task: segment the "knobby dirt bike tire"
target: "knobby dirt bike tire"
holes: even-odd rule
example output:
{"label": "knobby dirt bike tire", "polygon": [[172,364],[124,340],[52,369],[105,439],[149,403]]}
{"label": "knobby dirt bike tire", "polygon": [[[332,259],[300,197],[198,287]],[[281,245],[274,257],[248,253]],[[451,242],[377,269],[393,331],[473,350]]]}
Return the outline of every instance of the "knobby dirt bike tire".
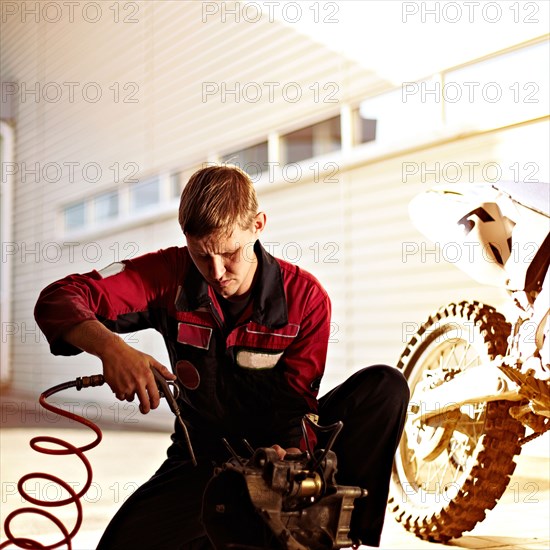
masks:
{"label": "knobby dirt bike tire", "polygon": [[[398,448],[392,474],[389,504],[396,520],[421,539],[436,542],[444,542],[460,536],[485,518],[486,511],[493,508],[506,489],[516,465],[513,457],[522,451],[518,441],[525,432],[524,426],[509,415],[509,407],[517,403],[501,400],[478,405],[484,409],[482,422],[472,421],[482,427],[474,447],[468,457],[467,466],[461,476],[455,496],[426,504],[418,501],[422,486],[415,485],[415,494],[411,493],[411,479],[403,479],[406,475],[402,454],[407,452],[408,441],[404,433]],[[409,378],[428,369],[431,353],[438,353],[438,348],[449,344],[445,342],[438,344],[436,340],[446,334],[450,326],[467,323],[484,355],[491,359],[506,353],[511,327],[504,317],[492,307],[481,303],[464,301],[457,304],[451,304],[440,309],[428,319],[411,339],[401,355],[398,366],[411,385]],[[443,451],[449,453],[448,462],[452,464],[449,441],[449,449]],[[458,431],[452,431],[451,438],[460,436]],[[427,462],[420,462],[421,467],[429,466]],[[419,462],[413,459],[417,470]],[[443,462],[445,456],[437,457]],[[413,461],[408,459],[410,465]]]}

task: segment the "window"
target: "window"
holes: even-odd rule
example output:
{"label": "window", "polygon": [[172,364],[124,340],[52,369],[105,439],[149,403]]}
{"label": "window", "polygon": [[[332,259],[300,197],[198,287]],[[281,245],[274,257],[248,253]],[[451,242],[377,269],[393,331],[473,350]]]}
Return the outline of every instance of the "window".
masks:
{"label": "window", "polygon": [[376,118],[369,118],[361,114],[361,110],[356,108],[353,112],[352,133],[353,145],[360,145],[361,143],[365,143],[376,140]]}
{"label": "window", "polygon": [[[13,237],[13,199],[14,177],[13,172],[9,172],[7,168],[14,161],[14,129],[4,121],[0,121],[0,170],[1,174],[0,185],[0,240],[3,245],[11,242]],[[10,303],[13,298],[12,276],[15,257],[9,254],[4,258],[4,253],[0,266],[0,318],[2,322],[2,328],[9,325],[12,320]],[[10,376],[10,360],[13,339],[8,338],[7,342],[3,337],[0,349],[0,383],[8,383]]]}
{"label": "window", "polygon": [[317,156],[323,155],[341,149],[341,139],[340,116],[338,116],[310,126],[309,126],[282,136],[281,141],[281,148],[282,160],[284,164],[297,162]]}
{"label": "window", "polygon": [[362,114],[360,109],[353,110],[353,126],[352,130],[353,134],[353,145],[356,145],[376,140],[376,132],[377,120],[373,118],[369,118],[363,115]]}
{"label": "window", "polygon": [[268,166],[268,145],[267,141],[265,141],[252,146],[226,154],[222,158],[222,163],[234,164],[249,174],[253,179],[261,176],[262,172],[267,170]]}
{"label": "window", "polygon": [[450,71],[445,72],[442,93],[445,104],[446,121],[449,125],[498,126],[536,118],[547,115],[550,95],[548,63],[549,57],[549,42],[544,42],[513,51]]}
{"label": "window", "polygon": [[182,182],[181,184],[182,176],[182,172],[172,172],[170,175],[170,198],[175,199],[173,198],[178,198],[181,196],[182,188]]}
{"label": "window", "polygon": [[64,209],[64,225],[67,230],[72,230],[80,228],[84,226],[86,221],[85,212],[85,202],[80,202],[73,205],[69,206]]}
{"label": "window", "polygon": [[154,178],[132,185],[130,188],[130,206],[131,212],[134,210],[138,210],[147,208],[159,203],[160,199],[160,187],[158,178]]}
{"label": "window", "polygon": [[118,217],[118,192],[114,192],[105,193],[94,198],[94,219],[97,221],[101,221]]}
{"label": "window", "polygon": [[360,121],[364,119],[366,128],[366,137],[374,132],[377,143],[390,146],[404,140],[417,139],[426,134],[430,135],[442,126],[441,111],[441,104],[437,96],[430,96],[431,101],[425,101],[425,90],[433,90],[435,95],[439,87],[439,82],[436,78],[415,83],[404,83],[402,87],[367,99],[360,103],[358,115]]}

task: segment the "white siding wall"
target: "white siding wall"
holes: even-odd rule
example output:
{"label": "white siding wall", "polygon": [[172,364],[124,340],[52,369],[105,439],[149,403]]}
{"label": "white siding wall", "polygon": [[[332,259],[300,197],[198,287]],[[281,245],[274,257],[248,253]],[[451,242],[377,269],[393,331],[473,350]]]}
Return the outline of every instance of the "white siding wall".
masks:
{"label": "white siding wall", "polygon": [[[137,23],[113,23],[114,14],[105,3],[98,23],[86,22],[77,7],[72,24],[66,15],[57,23],[48,23],[41,14],[37,24],[32,15],[8,16],[2,27],[2,82],[14,82],[30,91],[38,84],[40,95],[20,94],[15,97],[16,159],[20,172],[15,184],[14,240],[19,252],[13,257],[13,317],[18,333],[4,338],[11,346],[12,389],[35,394],[55,381],[97,370],[97,359],[82,356],[68,359],[51,357],[31,315],[39,291],[48,283],[66,274],[98,268],[131,251],[142,253],[182,241],[173,211],[166,221],[122,231],[110,236],[92,235],[75,240],[60,233],[59,213],[62,205],[123,183],[114,180],[113,163],[121,164],[121,178],[130,174],[122,168],[126,162],[139,165],[141,178],[165,170],[204,162],[214,153],[227,152],[265,138],[267,129],[278,131],[280,123],[287,128],[338,113],[343,98],[358,97],[367,89],[377,92],[389,87],[383,80],[283,25],[263,19],[257,23],[240,25],[214,17],[203,23],[200,2],[139,2],[139,12],[131,17]],[[251,102],[233,94],[202,98],[203,83],[227,84],[228,90],[258,82],[264,91],[261,101]],[[328,81],[338,85],[337,103],[314,102],[312,85],[324,86]],[[290,82],[296,82],[304,96],[297,102],[286,101],[280,90]],[[103,172],[97,184],[81,174],[83,165],[96,162]],[[139,334],[136,345],[163,353],[156,339],[154,345],[149,335]],[[41,95],[47,91],[52,98],[59,89],[63,90],[59,101],[49,101]],[[50,162],[50,172],[21,176],[22,171],[45,170]],[[264,82],[276,83],[272,102]],[[74,182],[64,163],[76,163]],[[62,247],[61,258],[55,257],[64,241],[78,244]],[[96,102],[90,100],[98,88],[102,98]],[[74,82],[74,100],[69,98],[69,84]],[[117,82],[120,93],[117,102],[113,93]],[[121,20],[133,14],[121,11]],[[62,169],[60,178],[54,173],[57,166]]]}
{"label": "white siding wall", "polygon": [[[60,234],[58,217],[61,205],[117,185],[109,168],[115,163],[137,162],[142,177],[170,169],[199,163],[216,154],[228,152],[264,139],[268,132],[288,131],[338,113],[342,104],[389,88],[385,81],[287,27],[266,21],[238,25],[213,19],[202,23],[200,2],[143,2],[134,24],[115,23],[107,15],[93,25],[77,18],[74,23],[23,23],[13,17],[2,27],[2,79],[33,87],[35,82],[78,82],[76,101],[68,102],[66,86],[62,100],[56,103],[28,98],[16,101],[16,158],[20,169],[48,163],[79,162],[76,180],[70,183],[67,169],[58,181],[15,179],[14,239],[20,250],[14,258],[13,318],[20,331],[9,339],[12,346],[12,389],[35,394],[54,383],[99,370],[96,358],[54,358],[34,323],[32,312],[39,291],[48,283],[71,272],[80,272],[102,267],[129,252],[142,253],[182,242],[174,209],[153,222],[107,234],[93,234],[73,245],[74,259],[69,258],[70,247],[62,247],[62,257],[48,262],[45,253],[55,254],[55,244],[70,240]],[[395,363],[403,345],[403,323],[422,322],[431,310],[452,300],[479,298],[498,306],[504,299],[499,291],[479,287],[451,265],[418,257],[402,259],[402,244],[421,239],[408,221],[406,207],[409,199],[434,181],[402,180],[402,162],[507,162],[516,145],[533,138],[533,159],[545,159],[548,149],[547,122],[535,124],[436,145],[382,159],[372,158],[366,145],[363,158],[352,165],[337,154],[326,158],[341,167],[336,175],[322,174],[317,182],[312,179],[311,163],[305,167],[303,180],[294,184],[277,181],[259,187],[260,200],[269,217],[264,240],[275,253],[315,273],[333,297],[333,330],[324,390],[356,369],[375,362]],[[204,82],[235,84],[278,82],[273,104],[265,92],[261,102],[235,101],[234,96],[201,98]],[[314,102],[311,84],[337,83],[339,103]],[[154,334],[141,333],[132,337],[131,343],[164,359],[162,344]],[[90,162],[99,163],[104,174],[100,182],[92,184],[79,177],[80,166]],[[122,99],[135,88],[124,88],[125,83],[137,83],[137,103],[113,102],[113,83],[120,82]],[[297,103],[284,101],[279,91],[287,82],[297,82],[304,95]],[[84,83],[98,82],[104,96],[96,104],[81,99]],[[113,403],[107,389],[101,394],[104,403]],[[38,255],[22,253],[24,248],[38,251]],[[92,257],[100,249],[101,259]]]}
{"label": "white siding wall", "polygon": [[[378,362],[395,364],[414,326],[422,323],[433,310],[452,301],[477,299],[506,310],[507,296],[503,290],[480,285],[445,260],[445,254],[436,254],[433,244],[425,241],[409,220],[407,206],[414,195],[437,183],[434,175],[402,178],[403,162],[414,162],[433,169],[436,163],[454,162],[464,167],[469,163],[479,163],[479,167],[495,162],[504,167],[518,161],[514,151],[521,151],[526,139],[530,144],[530,158],[538,163],[541,178],[548,178],[546,161],[549,142],[547,121],[544,121],[439,144],[426,144],[424,148],[383,159],[370,157],[366,145],[364,159],[348,169],[341,159],[334,157],[342,167],[334,183],[308,181],[304,178],[299,185],[264,192],[260,197],[270,215],[265,241],[278,242],[277,251],[287,253],[289,261],[294,257],[296,248],[292,243],[297,242],[302,253],[299,264],[316,274],[326,287],[333,300],[333,334],[323,389],[328,389],[359,368]],[[403,254],[404,243],[418,244],[416,254]],[[466,185],[470,177],[465,168],[462,180]],[[432,253],[421,254],[420,243],[426,244],[424,250]]]}

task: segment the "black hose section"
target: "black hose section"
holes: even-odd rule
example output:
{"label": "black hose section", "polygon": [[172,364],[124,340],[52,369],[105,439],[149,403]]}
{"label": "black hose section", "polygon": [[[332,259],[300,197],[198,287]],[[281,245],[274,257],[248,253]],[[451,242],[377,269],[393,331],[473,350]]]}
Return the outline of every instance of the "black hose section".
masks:
{"label": "black hose section", "polygon": [[[309,416],[305,415],[302,419],[302,429],[306,443],[307,449],[313,463],[311,467],[312,470],[316,471],[331,449],[336,439],[343,427],[343,422],[339,421],[327,426],[321,426],[312,420]],[[312,427],[317,431],[323,433],[332,432],[328,442],[319,457],[315,459],[315,455],[311,447],[311,443],[307,434],[305,422],[309,422]]]}

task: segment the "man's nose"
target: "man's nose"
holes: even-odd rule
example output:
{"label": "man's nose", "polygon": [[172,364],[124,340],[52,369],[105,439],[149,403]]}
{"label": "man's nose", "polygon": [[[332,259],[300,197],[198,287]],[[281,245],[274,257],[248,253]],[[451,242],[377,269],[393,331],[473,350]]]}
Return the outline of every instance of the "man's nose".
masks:
{"label": "man's nose", "polygon": [[226,271],[221,257],[217,256],[212,256],[210,264],[210,275],[212,279],[217,280],[221,279]]}

